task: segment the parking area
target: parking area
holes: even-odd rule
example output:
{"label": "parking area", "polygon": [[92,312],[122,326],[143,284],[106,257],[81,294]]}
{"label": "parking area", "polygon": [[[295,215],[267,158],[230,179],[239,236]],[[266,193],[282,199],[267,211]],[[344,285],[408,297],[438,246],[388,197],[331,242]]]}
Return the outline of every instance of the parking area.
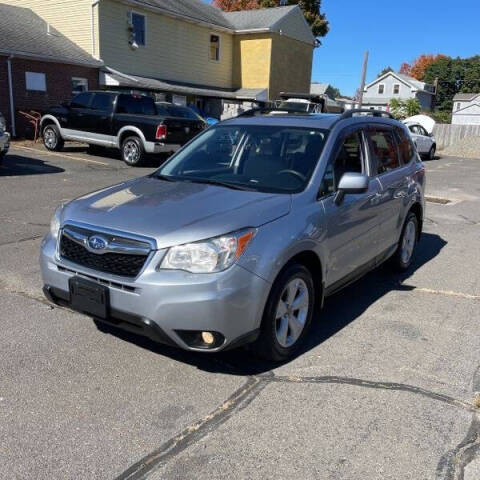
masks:
{"label": "parking area", "polygon": [[38,259],[40,244],[56,206],[81,194],[151,172],[155,165],[130,169],[113,154],[92,155],[74,144],[61,153],[51,153],[35,145],[13,145],[0,170],[0,478],[11,479],[249,479],[480,479],[480,395],[479,325],[480,317],[480,159],[447,157],[426,162],[429,199],[424,231],[412,269],[400,277],[384,266],[327,300],[325,308],[313,326],[308,344],[296,359],[283,365],[268,365],[255,360],[246,349],[214,355],[198,355],[156,345],[142,338],[112,330],[99,330],[91,319],[66,309],[52,306],[43,298]]}

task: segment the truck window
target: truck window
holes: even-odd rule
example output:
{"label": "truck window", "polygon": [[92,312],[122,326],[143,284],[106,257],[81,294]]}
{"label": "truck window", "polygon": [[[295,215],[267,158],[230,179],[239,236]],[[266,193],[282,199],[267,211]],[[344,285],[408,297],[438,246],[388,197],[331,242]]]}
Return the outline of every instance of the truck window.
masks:
{"label": "truck window", "polygon": [[105,93],[96,93],[92,102],[91,107],[94,110],[102,111],[106,112],[110,112],[112,111],[114,95],[113,97],[111,94]]}
{"label": "truck window", "polygon": [[120,114],[147,115],[157,115],[157,110],[153,98],[144,96],[120,94],[117,103],[117,113]]}
{"label": "truck window", "polygon": [[94,95],[91,93],[81,93],[72,99],[70,104],[72,108],[88,108],[92,97]]}

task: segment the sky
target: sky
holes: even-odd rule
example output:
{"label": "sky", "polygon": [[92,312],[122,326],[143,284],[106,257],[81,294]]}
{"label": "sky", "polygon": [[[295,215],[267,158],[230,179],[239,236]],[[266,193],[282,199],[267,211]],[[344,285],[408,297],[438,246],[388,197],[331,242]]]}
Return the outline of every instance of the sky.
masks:
{"label": "sky", "polygon": [[330,24],[330,32],[322,40],[322,46],[315,50],[312,77],[312,81],[331,84],[339,89],[345,95],[353,95],[360,84],[361,70],[365,50],[369,51],[367,82],[372,81],[384,67],[390,66],[397,71],[404,61],[411,61],[416,57],[424,53],[440,53],[454,57],[467,57],[480,54],[480,0],[412,0],[395,2],[391,0],[322,0],[322,12],[326,14]]}

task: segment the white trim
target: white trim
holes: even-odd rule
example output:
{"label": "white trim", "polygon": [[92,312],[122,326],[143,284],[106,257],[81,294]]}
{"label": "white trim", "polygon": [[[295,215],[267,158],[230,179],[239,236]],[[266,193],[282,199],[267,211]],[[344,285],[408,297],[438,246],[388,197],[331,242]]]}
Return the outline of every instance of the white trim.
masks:
{"label": "white trim", "polygon": [[[480,107],[480,103],[472,103],[468,105],[459,109],[459,110],[454,110],[453,115],[459,114],[458,113],[476,106],[476,107]],[[473,115],[480,115],[480,114],[470,114]]]}
{"label": "white trim", "polygon": [[[132,9],[131,11],[130,9],[130,21],[133,27],[133,16],[134,14],[138,16],[140,16],[144,18],[144,44],[139,44],[137,41],[137,45],[141,48],[143,48],[147,47],[147,16],[145,13],[141,13],[138,11]],[[133,31],[135,35],[135,30],[133,30]]]}
{"label": "white trim", "polygon": [[[220,63],[221,62],[222,54],[222,41],[221,37],[218,32],[213,32],[215,33],[209,33],[208,59],[212,62],[216,63]],[[218,37],[218,59],[212,59],[211,56],[211,37],[214,36]]]}

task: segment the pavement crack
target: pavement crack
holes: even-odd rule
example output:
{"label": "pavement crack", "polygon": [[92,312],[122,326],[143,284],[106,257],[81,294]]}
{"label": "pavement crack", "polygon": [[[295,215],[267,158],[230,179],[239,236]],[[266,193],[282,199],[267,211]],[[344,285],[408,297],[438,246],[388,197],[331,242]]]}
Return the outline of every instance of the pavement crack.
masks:
{"label": "pavement crack", "polygon": [[138,480],[146,478],[148,475],[193,444],[197,442],[224,423],[237,412],[248,406],[254,400],[267,384],[263,379],[253,377],[248,377],[247,381],[224,402],[211,413],[200,420],[190,425],[177,435],[167,441],[155,451],[149,454],[133,465],[115,479],[117,480]]}
{"label": "pavement crack", "polygon": [[469,411],[476,412],[477,410],[474,405],[452,397],[415,386],[401,383],[389,382],[373,381],[349,377],[331,376],[300,377],[298,376],[274,376],[264,379],[268,382],[300,383],[323,384],[343,384],[374,389],[403,391],[424,396],[434,400],[442,402]]}
{"label": "pavement crack", "polygon": [[44,235],[36,235],[32,236],[24,238],[18,240],[1,243],[0,242],[0,247],[3,246],[11,245],[36,240],[43,238]]}

